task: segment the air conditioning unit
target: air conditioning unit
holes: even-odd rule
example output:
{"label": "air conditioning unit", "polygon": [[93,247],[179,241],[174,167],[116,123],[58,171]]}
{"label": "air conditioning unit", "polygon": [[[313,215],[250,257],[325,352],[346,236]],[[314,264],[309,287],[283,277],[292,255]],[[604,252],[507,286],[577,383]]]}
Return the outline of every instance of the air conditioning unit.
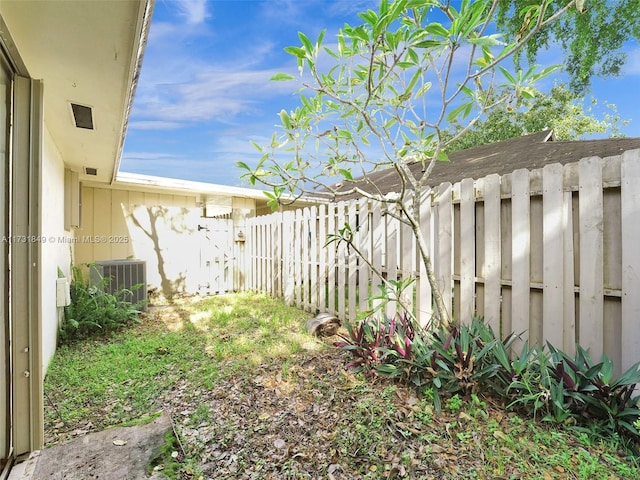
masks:
{"label": "air conditioning unit", "polygon": [[[104,287],[105,291],[113,293],[122,289],[128,289],[132,291],[133,295],[130,301],[134,304],[140,304],[141,310],[146,310],[147,293],[146,276],[146,262],[141,260],[127,259],[118,260],[98,261],[91,265],[90,270],[90,281],[92,285]],[[137,288],[133,288],[139,285],[141,285]]]}

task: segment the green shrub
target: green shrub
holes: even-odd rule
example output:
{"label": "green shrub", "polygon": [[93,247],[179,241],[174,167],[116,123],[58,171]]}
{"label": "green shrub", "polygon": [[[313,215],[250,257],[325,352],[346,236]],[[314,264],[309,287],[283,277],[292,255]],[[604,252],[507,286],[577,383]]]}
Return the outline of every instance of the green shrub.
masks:
{"label": "green shrub", "polygon": [[640,433],[635,424],[640,416],[638,405],[639,397],[634,397],[635,388],[640,381],[640,363],[637,363],[616,378],[613,376],[614,364],[606,355],[602,355],[602,361],[596,364],[592,361],[588,352],[578,345],[573,359],[563,352],[548,344],[552,360],[550,368],[553,379],[562,386],[565,409],[575,416],[577,421],[594,419],[606,432],[616,432],[630,436],[640,441]]}
{"label": "green shrub", "polygon": [[[132,322],[137,322],[140,311],[140,305],[132,303],[133,294],[132,290],[122,289],[112,293],[105,291],[106,286],[110,280],[109,278],[101,278],[102,285],[92,285],[84,276],[80,267],[73,267],[73,279],[70,286],[71,304],[64,309],[64,318],[58,332],[58,343],[62,344],[89,337],[104,334],[118,329]],[[133,289],[142,287],[137,285]]]}
{"label": "green shrub", "polygon": [[398,316],[391,319],[364,318],[354,327],[347,325],[349,337],[337,345],[350,352],[353,358],[346,366],[369,374],[373,373],[405,380],[417,386],[430,385],[436,410],[441,411],[442,397],[451,399],[468,398],[482,389],[504,399],[509,408],[515,408],[547,421],[586,427],[605,436],[623,435],[636,441],[640,440],[640,410],[637,406],[640,398],[632,396],[640,381],[640,363],[633,366],[617,378],[613,377],[613,362],[605,355],[600,363],[595,364],[584,349],[578,345],[574,359],[549,344],[546,348],[531,347],[525,342],[518,354],[513,353],[514,342],[520,337],[511,334],[501,341],[481,318],[473,318],[469,324],[441,326],[435,330],[420,328],[409,316]]}

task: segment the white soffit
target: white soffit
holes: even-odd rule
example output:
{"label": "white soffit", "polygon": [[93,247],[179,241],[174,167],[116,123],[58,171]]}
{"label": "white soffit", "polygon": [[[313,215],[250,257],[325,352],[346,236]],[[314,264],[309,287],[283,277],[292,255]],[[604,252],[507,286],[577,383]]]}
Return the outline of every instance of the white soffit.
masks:
{"label": "white soffit", "polygon": [[[0,12],[31,78],[43,79],[45,92],[45,124],[67,167],[80,173],[81,181],[85,176],[85,168],[95,169],[97,174],[87,178],[100,182],[111,182],[118,168],[123,140],[153,6],[153,0],[49,0],[45,1],[0,1]],[[79,105],[84,115],[90,115],[93,129],[76,127],[72,104]]]}

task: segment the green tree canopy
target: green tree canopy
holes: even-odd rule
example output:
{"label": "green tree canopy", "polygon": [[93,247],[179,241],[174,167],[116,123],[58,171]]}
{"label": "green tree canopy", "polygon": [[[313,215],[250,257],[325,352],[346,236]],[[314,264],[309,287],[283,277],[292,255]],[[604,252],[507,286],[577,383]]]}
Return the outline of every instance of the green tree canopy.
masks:
{"label": "green tree canopy", "polygon": [[[556,139],[561,140],[578,140],[589,134],[609,132],[611,136],[620,136],[620,127],[626,123],[617,115],[615,104],[605,104],[609,111],[598,117],[593,109],[597,106],[597,100],[593,99],[588,100],[572,90],[565,84],[556,84],[547,94],[536,90],[534,98],[523,98],[516,102],[496,105],[489,110],[461,135],[456,136],[465,126],[455,120],[443,133],[443,139],[448,142],[447,151],[452,152],[537,132],[546,129],[553,129]],[[497,91],[496,97],[503,97],[507,92]]]}
{"label": "green tree canopy", "polygon": [[[629,39],[640,39],[640,2],[636,0],[576,0],[576,8],[568,10],[566,14],[557,18],[545,29],[538,30],[527,43],[524,49],[528,63],[534,63],[539,53],[549,48],[559,45],[565,54],[564,65],[569,76],[571,89],[582,94],[588,89],[592,76],[619,76],[628,57],[623,49]],[[496,23],[499,31],[505,32],[508,40],[516,41],[528,32],[534,21],[533,12],[539,12],[540,0],[497,0],[499,5]],[[567,4],[567,0],[549,0],[545,13],[547,17]],[[521,61],[520,55],[515,55],[516,65]]]}

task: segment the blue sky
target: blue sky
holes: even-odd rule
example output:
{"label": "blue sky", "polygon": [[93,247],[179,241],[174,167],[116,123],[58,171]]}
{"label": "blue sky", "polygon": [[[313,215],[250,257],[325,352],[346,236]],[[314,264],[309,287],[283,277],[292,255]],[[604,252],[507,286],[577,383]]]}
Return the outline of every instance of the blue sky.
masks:
{"label": "blue sky", "polygon": [[[242,0],[157,0],[131,116],[121,164],[120,171],[244,187],[236,161],[254,163],[258,156],[250,141],[267,144],[279,121],[278,114],[281,109],[293,109],[298,103],[296,82],[270,82],[271,75],[280,72],[296,73],[295,59],[283,51],[284,47],[300,45],[297,35],[299,30],[314,39],[323,28],[327,30],[326,41],[331,41],[343,23],[358,24],[357,13],[377,5],[376,0],[275,0],[265,1]],[[640,137],[640,45],[636,41],[627,43],[629,59],[620,78],[594,81],[592,93],[599,103],[610,102],[616,104],[621,118],[631,121],[622,131],[626,136]]]}

